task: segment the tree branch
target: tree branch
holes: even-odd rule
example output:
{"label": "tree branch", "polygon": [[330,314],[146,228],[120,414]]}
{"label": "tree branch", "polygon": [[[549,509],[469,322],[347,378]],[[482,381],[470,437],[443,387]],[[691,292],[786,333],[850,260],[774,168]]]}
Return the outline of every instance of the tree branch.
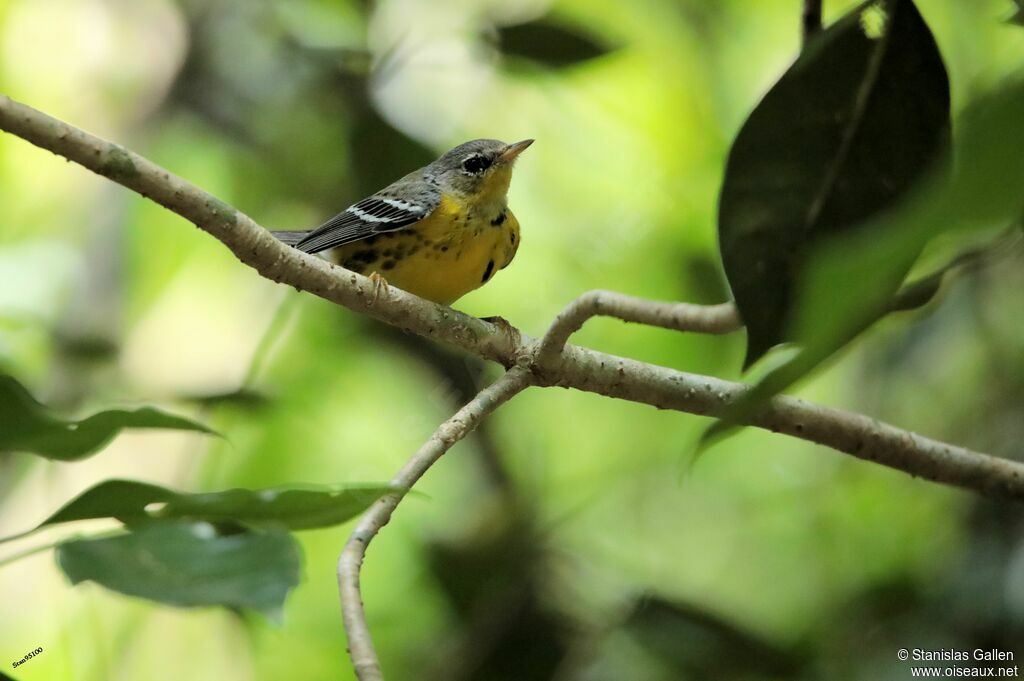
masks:
{"label": "tree branch", "polygon": [[[374,301],[374,285],[369,279],[281,244],[248,216],[140,156],[0,94],[0,128],[62,156],[144,195],[187,219],[225,244],[241,261],[269,279],[299,288],[404,330],[460,348],[469,353],[510,367],[516,365],[531,369],[536,385],[566,387],[688,413],[715,416],[749,387],[742,384],[677,371],[570,345],[541,357],[539,341],[517,331],[510,332],[479,319],[424,300],[393,287]],[[959,486],[986,494],[1024,500],[1024,465],[928,439],[857,414],[812,405],[791,397],[778,396],[746,423],[811,441],[927,479]],[[641,321],[660,318],[653,311]],[[649,303],[656,311],[663,304]]]}
{"label": "tree branch", "polygon": [[567,306],[556,318],[540,343],[537,357],[549,360],[560,353],[571,335],[577,331],[591,318],[597,316],[606,316],[626,321],[673,330],[710,334],[724,334],[738,330],[743,327],[733,302],[707,306],[684,303],[668,303],[652,301],[605,290],[592,290],[580,296]]}
{"label": "tree branch", "polygon": [[812,37],[822,30],[822,0],[803,0],[803,6],[801,20],[802,36],[802,40],[804,47]]}
{"label": "tree branch", "polygon": [[217,198],[124,147],[104,140],[0,94],[0,128],[65,158],[130,189],[185,218],[223,243],[242,262],[273,281],[290,285],[402,329],[456,346],[490,360],[506,362],[514,353],[507,336],[500,328],[476,318],[424,300],[393,287],[375,300],[375,286],[368,278],[283,245],[248,216]]}
{"label": "tree branch", "polygon": [[[339,559],[337,570],[343,618],[348,638],[348,649],[358,678],[362,681],[382,681],[383,677],[366,621],[360,590],[359,574],[368,544],[388,522],[402,498],[402,494],[389,494],[376,501],[360,519],[345,546]],[[474,429],[487,416],[531,384],[532,377],[528,370],[515,367],[477,395],[472,400],[441,425],[430,438],[390,481],[392,485],[406,490],[411,488],[442,455]]]}

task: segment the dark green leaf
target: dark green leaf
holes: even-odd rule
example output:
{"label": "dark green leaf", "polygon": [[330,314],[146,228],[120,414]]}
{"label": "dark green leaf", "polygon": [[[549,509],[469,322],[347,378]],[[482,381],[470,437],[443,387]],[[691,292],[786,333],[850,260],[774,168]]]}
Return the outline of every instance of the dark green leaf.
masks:
{"label": "dark green leaf", "polygon": [[[898,289],[907,266],[930,238],[947,231],[969,232],[1019,222],[1024,211],[1024,127],[1019,124],[1020,112],[1024,110],[1024,73],[973,101],[960,117],[954,151],[955,165],[953,176],[935,176],[896,209],[883,213],[859,230],[820,245],[798,288],[801,297],[795,308],[793,333],[802,348],[794,357],[773,370],[718,417],[722,419],[711,427],[702,440],[704,445],[732,430],[736,424],[744,421],[766,401],[808,374],[846,345],[849,340],[899,303]],[[969,263],[974,259],[966,253],[967,262],[952,263],[955,268]],[[997,242],[990,254],[1004,247]]]}
{"label": "dark green leaf", "polygon": [[1008,23],[1024,26],[1024,0],[1013,0],[1015,7],[1012,15],[1007,20]]}
{"label": "dark green leaf", "polygon": [[736,678],[749,679],[772,678],[799,678],[808,661],[796,650],[785,649],[709,612],[693,606],[673,603],[655,598],[644,600],[623,624],[623,629],[682,678]]}
{"label": "dark green leaf", "polygon": [[935,299],[939,292],[949,270],[944,268],[931,274],[910,282],[901,288],[891,302],[890,311],[895,312],[911,311],[926,306]]}
{"label": "dark green leaf", "polygon": [[[422,676],[426,679],[485,679],[489,681],[513,681],[558,678],[558,669],[564,669],[571,650],[570,638],[565,636],[565,622],[551,606],[542,576],[547,568],[547,548],[540,538],[531,513],[516,504],[496,504],[485,512],[478,513],[463,526],[458,537],[450,537],[426,545],[427,564],[446,602],[454,645],[451,654],[440,660],[435,670]],[[460,673],[453,674],[450,659],[460,659]]]}
{"label": "dark green leaf", "polygon": [[215,432],[202,424],[149,407],[132,410],[112,410],[100,412],[80,421],[66,420],[55,415],[40,403],[13,377],[0,374],[0,451],[27,451],[50,459],[69,461],[83,459],[100,450],[124,429],[132,428],[185,430],[210,434]]}
{"label": "dark green leaf", "polygon": [[220,492],[192,494],[180,493],[157,485],[127,480],[107,480],[85,491],[41,523],[36,529],[56,524],[86,519],[114,518],[128,524],[144,521],[175,519],[201,520],[216,523],[233,523],[245,525],[277,526],[295,530],[334,526],[347,521],[360,513],[383,495],[396,490],[386,486],[336,487],[278,487],[259,490],[233,489]]}
{"label": "dark green leaf", "polygon": [[1020,246],[1022,233],[1021,227],[1014,227],[1000,235],[988,245],[963,251],[944,266],[927,275],[918,278],[904,285],[890,303],[890,312],[907,311],[917,309],[926,305],[934,299],[945,281],[961,272],[973,270],[983,266],[986,262],[1011,253]]}
{"label": "dark green leaf", "polygon": [[126,523],[145,519],[149,517],[146,508],[150,504],[168,501],[179,495],[172,491],[157,485],[127,480],[109,480],[100,483],[85,491],[42,522],[37,528],[85,519],[114,518]]}
{"label": "dark green leaf", "polygon": [[498,28],[498,40],[500,49],[505,55],[528,60],[552,68],[565,68],[604,55],[609,49],[591,37],[574,28],[551,23],[543,19],[534,22]]}
{"label": "dark green leaf", "polygon": [[63,355],[83,361],[99,362],[110,361],[117,357],[120,348],[117,343],[109,338],[96,334],[88,334],[84,333],[73,335],[57,331],[54,335],[54,339]]}
{"label": "dark green leaf", "polygon": [[266,394],[247,388],[242,388],[234,391],[217,393],[181,395],[177,398],[183,401],[194,403],[204,408],[231,407],[251,411],[255,411],[265,408],[270,404],[271,400]]}
{"label": "dark green leaf", "polygon": [[201,494],[177,494],[156,516],[163,518],[195,518],[213,521],[233,521],[249,525],[279,525],[296,530],[334,526],[347,521],[360,513],[382,496],[396,490],[385,486],[326,489],[283,487],[258,490],[234,489],[221,492]]}
{"label": "dark green leaf", "polygon": [[852,11],[814,39],[750,115],[730,150],[720,201],[719,233],[723,262],[737,304],[748,331],[747,367],[762,356],[769,348],[792,337],[791,329],[797,284],[814,247],[825,238],[847,232],[891,206],[942,157],[947,148],[949,129],[949,90],[946,72],[933,38],[911,0],[889,0],[884,25],[876,26],[867,18],[877,17],[883,5],[871,1]]}
{"label": "dark green leaf", "polygon": [[1024,109],[1024,72],[1018,72],[1015,76],[972,101],[958,120],[958,136],[955,147],[955,172],[952,187],[940,189],[936,203],[944,220],[932,225],[921,225],[928,236],[953,227],[986,228],[1020,220],[1024,213],[1024,129],[1020,123],[1021,113]]}
{"label": "dark green leaf", "polygon": [[355,180],[357,193],[368,195],[389,184],[415,167],[425,165],[434,160],[435,154],[421,144],[398,131],[386,122],[375,109],[368,107],[356,111],[350,125],[350,152],[353,158],[374,158],[376,162],[362,166]]}
{"label": "dark green leaf", "polygon": [[127,534],[106,538],[73,540],[60,544],[56,553],[57,563],[73,584],[90,580],[117,592],[175,606],[219,606],[254,609],[275,618],[279,617],[287,593],[299,583],[300,553],[296,541],[285,531],[250,532],[221,536],[207,523],[181,523],[146,524]]}

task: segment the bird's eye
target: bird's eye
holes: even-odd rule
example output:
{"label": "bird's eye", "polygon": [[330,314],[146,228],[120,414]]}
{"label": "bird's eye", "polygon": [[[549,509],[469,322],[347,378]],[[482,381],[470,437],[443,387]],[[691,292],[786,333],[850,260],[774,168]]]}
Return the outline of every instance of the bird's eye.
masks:
{"label": "bird's eye", "polygon": [[491,164],[490,160],[483,156],[478,154],[474,154],[465,158],[462,163],[462,167],[465,172],[474,175],[481,173]]}

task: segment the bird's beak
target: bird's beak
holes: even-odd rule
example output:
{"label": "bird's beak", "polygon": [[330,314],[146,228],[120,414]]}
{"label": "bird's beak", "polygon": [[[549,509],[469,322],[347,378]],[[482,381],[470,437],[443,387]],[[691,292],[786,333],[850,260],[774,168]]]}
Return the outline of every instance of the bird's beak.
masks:
{"label": "bird's beak", "polygon": [[522,152],[535,141],[532,139],[527,139],[508,145],[505,149],[498,157],[499,162],[510,163],[516,159]]}

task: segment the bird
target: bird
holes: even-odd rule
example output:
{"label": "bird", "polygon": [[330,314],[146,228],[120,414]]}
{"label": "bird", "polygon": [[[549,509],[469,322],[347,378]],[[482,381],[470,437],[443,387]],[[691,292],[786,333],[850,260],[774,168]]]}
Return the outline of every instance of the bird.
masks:
{"label": "bird", "polygon": [[448,305],[491,280],[498,271],[508,266],[519,248],[520,229],[518,220],[508,207],[507,198],[514,161],[535,140],[527,139],[510,144],[494,139],[476,139],[456,146],[426,166],[412,172],[370,196],[360,200],[312,230],[272,232],[279,240],[309,254],[322,253],[342,267],[371,277],[379,287],[391,285],[437,303]]}

